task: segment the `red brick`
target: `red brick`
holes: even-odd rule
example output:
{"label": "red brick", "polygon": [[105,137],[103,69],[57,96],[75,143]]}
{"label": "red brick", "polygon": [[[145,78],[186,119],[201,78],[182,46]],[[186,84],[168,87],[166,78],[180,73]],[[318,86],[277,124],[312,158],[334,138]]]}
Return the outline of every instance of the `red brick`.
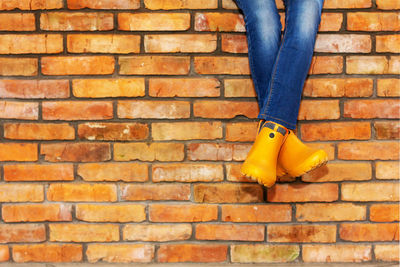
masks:
{"label": "red brick", "polygon": [[35,1],[29,0],[11,0],[7,1],[2,1],[0,4],[0,9],[3,10],[11,10],[15,9],[26,10],[50,9],[58,9],[63,7],[63,1],[61,0],[33,0]]}
{"label": "red brick", "polygon": [[304,225],[299,224],[295,225],[268,225],[267,228],[268,237],[267,238],[268,242],[292,242],[299,243],[310,242],[329,243],[336,242],[336,225],[319,225],[315,224],[311,225]]}
{"label": "red brick", "polygon": [[119,73],[123,75],[129,74],[132,75],[185,75],[189,73],[190,65],[190,58],[186,56],[124,56],[119,57],[120,72]]}
{"label": "red brick", "polygon": [[74,96],[79,97],[104,98],[102,97],[137,97],[145,95],[145,81],[143,78],[123,79],[76,79],[72,81],[73,93]]}
{"label": "red brick", "polygon": [[149,220],[152,222],[195,222],[216,221],[218,216],[218,206],[214,205],[200,204],[150,204],[149,209]]}
{"label": "red brick", "polygon": [[398,35],[378,35],[380,36],[376,36],[376,51],[379,52],[384,52],[399,53],[400,51],[400,36]]}
{"label": "red brick", "polygon": [[193,189],[195,202],[214,203],[244,203],[259,202],[263,202],[263,189],[260,185],[252,184],[195,184]]}
{"label": "red brick", "polygon": [[370,35],[350,34],[319,34],[317,36],[314,50],[317,52],[334,53],[367,53],[371,52],[371,47],[372,43]]}
{"label": "red brick", "polygon": [[29,222],[52,221],[72,221],[71,209],[71,205],[61,204],[26,204],[22,205],[2,205],[2,217],[5,222]]}
{"label": "red brick", "polygon": [[256,94],[253,83],[251,79],[225,79],[224,82],[225,93],[224,96],[227,97],[256,97]]}
{"label": "red brick", "polygon": [[56,102],[48,101],[42,103],[42,116],[44,120],[94,120],[111,119],[113,116],[113,107],[111,101],[58,101]]}
{"label": "red brick", "polygon": [[38,73],[38,59],[36,58],[14,58],[16,57],[9,58],[3,57],[5,58],[0,58],[0,76],[36,76]]}
{"label": "red brick", "polygon": [[149,184],[144,185],[128,184],[120,184],[121,196],[122,200],[133,201],[138,201],[151,200],[155,201],[160,200],[190,200],[191,192],[190,185],[170,184],[157,185]]}
{"label": "red brick", "polygon": [[9,261],[10,257],[9,248],[7,245],[0,245],[0,262],[4,262]]}
{"label": "red brick", "polygon": [[7,98],[24,98],[28,99],[37,98],[44,98],[48,99],[53,98],[69,98],[69,84],[68,80],[0,80],[0,97]]}
{"label": "red brick", "polygon": [[152,178],[153,182],[163,182],[167,181],[186,182],[197,182],[201,181],[205,182],[218,181],[223,181],[223,166],[220,164],[210,164],[206,163],[202,164],[196,163],[174,163],[170,164],[152,164]]}
{"label": "red brick", "polygon": [[38,118],[38,103],[30,102],[5,101],[0,101],[0,118],[9,119],[18,119],[33,120],[37,120]]}
{"label": "red brick", "polygon": [[304,262],[320,262],[324,263],[333,262],[362,262],[371,261],[372,257],[371,252],[371,245],[364,245],[342,244],[337,244],[333,245],[303,245],[302,255]]}
{"label": "red brick", "polygon": [[109,0],[103,1],[105,0],[93,0],[89,2],[84,0],[68,0],[67,3],[69,9],[81,9],[85,8],[96,9],[136,9],[140,8],[140,0],[123,0],[117,1]]}
{"label": "red brick", "polygon": [[377,140],[378,139],[400,139],[400,122],[398,121],[379,121],[374,123],[374,126]]}
{"label": "red brick", "polygon": [[348,183],[342,184],[341,192],[341,196],[342,200],[347,201],[399,201],[400,197],[399,196],[399,190],[398,183],[368,182],[370,183]]}
{"label": "red brick", "polygon": [[217,79],[213,78],[150,78],[149,81],[149,95],[155,97],[216,97],[220,96],[220,88],[219,90],[220,83]]}
{"label": "red brick", "polygon": [[20,164],[16,165],[4,165],[4,181],[45,181],[68,180],[74,180],[73,168],[72,164],[36,164],[32,164],[26,165],[28,164]]}
{"label": "red brick", "polygon": [[221,48],[223,52],[236,53],[248,53],[248,48],[246,35],[228,34],[222,34],[221,37]]}
{"label": "red brick", "polygon": [[112,74],[114,71],[114,57],[110,56],[55,56],[51,57],[42,57],[41,62],[42,73],[45,75],[97,75]]}
{"label": "red brick", "polygon": [[250,102],[237,101],[203,100],[198,100],[193,103],[193,110],[194,116],[204,118],[222,118],[224,119],[233,118],[241,115],[250,118],[256,118],[259,112],[258,104],[254,101]]}
{"label": "red brick", "polygon": [[281,205],[222,205],[222,211],[221,220],[228,222],[288,222],[292,220],[292,209],[290,205]]}
{"label": "red brick", "polygon": [[[190,13],[152,13],[118,13],[118,29],[125,31],[184,31],[190,28]],[[160,20],[162,22],[160,25]]]}
{"label": "red brick", "polygon": [[162,35],[145,35],[144,40],[144,47],[146,52],[151,53],[207,53],[214,52],[217,47],[217,36],[213,34],[164,34]]}
{"label": "red brick", "polygon": [[349,74],[390,74],[391,72],[390,68],[390,64],[394,57],[388,58],[384,56],[348,56],[346,59],[346,73]]}
{"label": "red brick", "polygon": [[203,56],[199,57],[194,57],[194,65],[195,71],[199,74],[223,74],[242,75],[246,75],[250,74],[249,62],[247,57],[242,57],[220,56],[216,57],[208,56]]}
{"label": "red brick", "polygon": [[366,241],[390,241],[399,240],[399,224],[377,224],[355,223],[344,223],[340,225],[339,232],[340,238],[347,241],[359,242]]}
{"label": "red brick", "polygon": [[333,122],[329,123],[319,123],[301,124],[301,132],[302,140],[307,141],[313,141],[320,140],[318,141],[335,140],[350,140],[354,139],[363,140],[369,140],[371,137],[371,128],[369,122]]}
{"label": "red brick", "polygon": [[43,185],[38,184],[16,183],[8,183],[0,185],[0,202],[42,202],[44,199],[44,192]]}
{"label": "red brick", "polygon": [[267,197],[268,201],[273,202],[308,202],[312,201],[321,202],[330,202],[338,200],[338,185],[333,183],[315,184],[302,184],[277,184],[269,190],[268,188]]}
{"label": "red brick", "polygon": [[0,48],[0,54],[50,54],[59,53],[63,51],[63,39],[62,35],[58,34],[31,34],[27,35],[15,34],[6,34],[0,36],[0,42],[3,44]]}
{"label": "red brick", "polygon": [[35,18],[34,14],[24,13],[2,13],[4,14],[0,14],[0,30],[3,31],[32,31],[36,30],[35,22]]}
{"label": "red brick", "polygon": [[138,100],[119,100],[118,103],[117,113],[119,118],[126,118],[130,119],[141,118],[169,119],[190,118],[190,103],[186,101],[160,101]]}
{"label": "red brick", "polygon": [[33,140],[71,140],[75,138],[74,128],[70,125],[66,123],[57,124],[47,123],[49,124],[39,123],[4,123],[4,137],[8,139]]}
{"label": "red brick", "polygon": [[396,9],[400,9],[400,3],[398,1],[394,0],[376,0],[376,4],[379,9],[387,10]]}
{"label": "red brick", "polygon": [[218,6],[218,1],[216,0],[177,0],[179,1],[173,0],[145,0],[144,3],[146,8],[152,10],[158,10],[163,9],[161,10],[183,9],[216,9]]}
{"label": "red brick", "polygon": [[4,223],[0,225],[0,243],[7,243],[16,242],[21,243],[21,242],[25,243],[30,242],[41,242],[46,240],[46,232],[44,224],[4,224]]}
{"label": "red brick", "polygon": [[351,31],[400,31],[400,21],[398,13],[392,12],[349,12],[347,15],[347,29]]}
{"label": "red brick", "polygon": [[213,12],[211,13],[196,13],[195,18],[195,31],[213,31],[230,32],[234,31],[235,32],[245,32],[244,20],[242,14],[232,13],[223,13]]}
{"label": "red brick", "polygon": [[20,263],[29,262],[78,262],[82,261],[82,244],[51,244],[43,243],[45,244],[21,245],[16,245],[12,246],[12,254],[14,262],[22,262]]}
{"label": "red brick", "polygon": [[311,97],[368,97],[372,96],[373,90],[373,80],[368,78],[367,79],[355,78],[342,79],[336,78],[320,78],[316,79],[307,79],[304,86],[303,95]]}
{"label": "red brick", "polygon": [[397,204],[374,204],[376,205],[371,205],[370,210],[370,221],[379,222],[389,222],[398,221],[400,220],[399,211],[399,205]]}
{"label": "red brick", "polygon": [[53,183],[49,185],[47,192],[47,198],[49,201],[82,202],[90,201],[91,202],[102,202],[117,201],[117,194],[116,185],[112,184],[96,184],[76,183],[72,184],[66,183]]}
{"label": "red brick", "polygon": [[400,166],[399,162],[395,161],[379,161],[375,163],[376,174],[376,178],[379,179],[400,179]]}
{"label": "red brick", "polygon": [[172,143],[114,143],[114,160],[119,161],[128,161],[132,160],[149,161],[184,161],[184,144]]}
{"label": "red brick", "polygon": [[145,206],[143,205],[122,204],[116,205],[117,204],[112,205],[106,204],[107,205],[93,204],[76,204],[76,219],[89,222],[141,222],[146,219]]}
{"label": "red brick", "polygon": [[158,262],[223,262],[227,260],[227,255],[228,249],[227,245],[223,245],[191,244],[166,244],[164,245],[160,245],[158,252]]}
{"label": "red brick", "polygon": [[77,169],[77,173],[83,180],[88,181],[115,181],[138,182],[143,182],[148,180],[148,167],[146,164],[134,163],[86,163],[84,164],[79,164]]}
{"label": "red brick", "polygon": [[217,139],[222,138],[222,122],[169,122],[167,123],[152,123],[152,136],[154,140],[182,140],[205,139]]}
{"label": "red brick", "polygon": [[306,204],[296,204],[296,217],[297,221],[307,221],[311,222],[322,221],[349,221],[366,220],[366,206],[357,205],[350,203],[337,204],[335,203],[322,204],[318,203],[308,203]]}
{"label": "red brick", "polygon": [[298,120],[318,120],[335,119],[339,119],[340,115],[339,100],[302,100],[300,106]]}
{"label": "red brick", "polygon": [[316,169],[302,176],[302,180],[306,182],[324,182],[333,181],[360,180],[368,180],[372,178],[372,169],[370,163],[359,163],[355,162],[347,163],[336,162],[332,162],[322,167]]}
{"label": "red brick", "polygon": [[87,224],[77,223],[73,224],[69,223],[60,223],[56,224],[49,224],[49,241],[74,242],[102,242],[119,241],[119,232],[118,225],[114,224]]}
{"label": "red brick", "polygon": [[147,244],[89,244],[86,253],[87,258],[90,263],[94,263],[100,261],[107,262],[126,263],[139,262],[143,263],[147,262],[151,262],[154,257],[154,246]]}
{"label": "red brick", "polygon": [[105,34],[104,35],[94,34],[71,34],[67,36],[67,44],[68,52],[73,53],[117,53],[121,54],[136,53],[140,53],[140,36],[136,35]]}
{"label": "red brick", "polygon": [[87,123],[78,125],[78,135],[80,139],[93,140],[143,140],[148,138],[149,132],[148,126],[146,124],[138,123],[103,123],[97,122],[95,123]]}
{"label": "red brick", "polygon": [[368,8],[372,7],[372,5],[371,0],[325,0],[323,8],[326,9],[340,9],[344,8],[348,9],[361,8]]}
{"label": "red brick", "polygon": [[280,262],[278,263],[287,262],[291,262],[297,259],[299,255],[300,251],[299,246],[291,245],[276,245],[254,244],[246,244],[244,245],[231,245],[231,258],[232,262],[245,263],[273,263]]}
{"label": "red brick", "polygon": [[41,13],[40,20],[40,29],[47,31],[103,31],[112,30],[114,27],[113,13],[73,12],[48,12],[46,13]]}
{"label": "red brick", "polygon": [[190,238],[192,234],[192,226],[189,224],[140,224],[131,224],[123,226],[123,239],[131,241],[153,241],[160,242],[171,241],[186,240]]}
{"label": "red brick", "polygon": [[400,100],[392,99],[380,100],[349,100],[344,103],[344,112],[343,116],[353,118],[361,118],[365,119],[370,118],[400,118]]}
{"label": "red brick", "polygon": [[263,241],[265,233],[265,227],[262,225],[245,225],[223,224],[225,225],[217,224],[200,224],[196,226],[196,239],[201,240],[227,240],[250,241]]}
{"label": "red brick", "polygon": [[376,244],[374,250],[375,258],[379,261],[384,261],[388,262],[395,261],[397,262],[400,261],[400,254],[399,250],[400,246],[396,244],[390,245],[392,244]]}
{"label": "red brick", "polygon": [[110,160],[111,158],[110,143],[53,143],[49,144],[41,144],[40,154],[44,155],[44,159],[51,162],[70,161],[81,162],[104,161]]}
{"label": "red brick", "polygon": [[309,70],[309,74],[337,74],[342,73],[343,69],[343,57],[341,56],[314,56],[311,62],[311,65]]}
{"label": "red brick", "polygon": [[377,82],[377,94],[378,96],[387,97],[393,97],[400,96],[400,79],[378,79]]}
{"label": "red brick", "polygon": [[346,160],[394,160],[399,159],[399,154],[400,144],[397,142],[385,142],[381,141],[367,142],[363,142],[359,142],[341,143],[338,144],[338,158]]}
{"label": "red brick", "polygon": [[38,159],[37,150],[37,144],[31,143],[0,143],[0,161],[35,161]]}

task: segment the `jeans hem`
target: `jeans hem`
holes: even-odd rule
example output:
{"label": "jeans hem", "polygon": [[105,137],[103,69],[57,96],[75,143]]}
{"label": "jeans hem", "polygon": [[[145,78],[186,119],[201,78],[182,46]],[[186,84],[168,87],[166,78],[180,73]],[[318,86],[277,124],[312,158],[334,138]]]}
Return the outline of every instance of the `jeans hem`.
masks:
{"label": "jeans hem", "polygon": [[296,128],[296,124],[286,122],[286,121],[273,117],[267,115],[259,114],[257,118],[260,119],[261,119],[274,122],[278,124],[280,124],[285,127],[291,130],[295,130]]}

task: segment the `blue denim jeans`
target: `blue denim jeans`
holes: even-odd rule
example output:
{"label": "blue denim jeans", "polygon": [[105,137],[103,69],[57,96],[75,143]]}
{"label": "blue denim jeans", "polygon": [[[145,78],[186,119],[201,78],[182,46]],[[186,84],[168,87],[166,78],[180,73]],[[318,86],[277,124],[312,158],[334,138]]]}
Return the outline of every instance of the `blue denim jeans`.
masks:
{"label": "blue denim jeans", "polygon": [[284,0],[285,8],[285,28],[282,35],[282,26],[276,5],[274,0],[236,0],[238,7],[243,11],[246,28],[250,69],[260,108],[259,119],[269,120],[280,124],[290,129],[295,129],[297,121],[303,86],[311,63],[313,52],[324,0]]}

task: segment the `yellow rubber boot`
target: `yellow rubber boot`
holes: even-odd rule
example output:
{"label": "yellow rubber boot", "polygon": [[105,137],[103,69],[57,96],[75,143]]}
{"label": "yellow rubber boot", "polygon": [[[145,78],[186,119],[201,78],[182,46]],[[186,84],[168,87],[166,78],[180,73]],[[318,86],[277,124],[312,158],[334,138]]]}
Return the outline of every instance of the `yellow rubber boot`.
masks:
{"label": "yellow rubber boot", "polygon": [[328,161],[328,157],[325,151],[321,150],[313,149],[307,146],[298,139],[296,135],[293,131],[289,131],[286,139],[281,148],[278,158],[277,169],[277,173],[278,177],[283,176],[286,172],[293,177],[297,177],[302,175],[310,171],[323,165]]}
{"label": "yellow rubber boot", "polygon": [[280,149],[289,131],[284,127],[278,124],[268,121],[265,122],[260,122],[258,134],[254,143],[248,154],[246,159],[241,168],[242,174],[253,179],[267,187],[270,187],[274,185],[276,181],[276,172],[277,160]]}

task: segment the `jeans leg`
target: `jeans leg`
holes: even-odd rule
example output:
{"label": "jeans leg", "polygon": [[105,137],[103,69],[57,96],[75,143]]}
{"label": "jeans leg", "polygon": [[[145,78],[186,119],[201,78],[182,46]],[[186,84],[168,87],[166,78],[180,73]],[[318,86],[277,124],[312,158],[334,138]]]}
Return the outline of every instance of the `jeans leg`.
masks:
{"label": "jeans leg", "polygon": [[304,82],[306,78],[311,63],[316,36],[321,17],[321,13],[324,0],[285,0],[286,11],[285,29],[283,37],[273,69],[272,74],[268,88],[269,93],[266,98],[262,109],[258,118],[274,121],[290,129],[295,129],[296,125]]}
{"label": "jeans leg", "polygon": [[282,27],[279,14],[274,0],[236,0],[239,7],[243,12],[246,28],[248,46],[249,62],[254,86],[257,94],[259,106],[261,110],[265,101],[273,67],[280,44],[281,40],[281,31]]}

